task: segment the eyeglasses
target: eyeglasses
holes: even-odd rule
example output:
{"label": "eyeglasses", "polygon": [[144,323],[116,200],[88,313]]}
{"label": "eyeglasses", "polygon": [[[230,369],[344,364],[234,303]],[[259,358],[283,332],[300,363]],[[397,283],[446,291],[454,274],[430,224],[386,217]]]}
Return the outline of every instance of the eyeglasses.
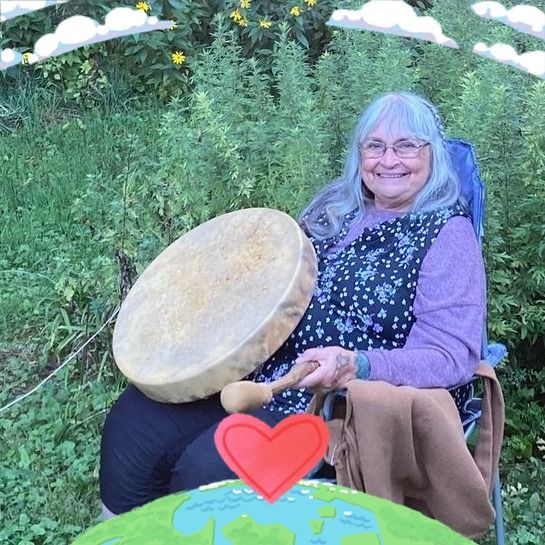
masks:
{"label": "eyeglasses", "polygon": [[430,144],[429,142],[421,143],[421,144],[413,140],[402,140],[389,147],[381,141],[370,141],[361,143],[357,146],[366,158],[379,158],[385,155],[387,149],[392,149],[398,158],[414,158],[418,156],[421,150],[426,146]]}

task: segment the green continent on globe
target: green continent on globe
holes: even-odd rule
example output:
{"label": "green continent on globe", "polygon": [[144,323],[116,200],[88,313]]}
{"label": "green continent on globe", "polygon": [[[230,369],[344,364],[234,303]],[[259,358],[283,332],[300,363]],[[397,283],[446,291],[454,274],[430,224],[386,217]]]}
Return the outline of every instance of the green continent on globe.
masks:
{"label": "green continent on globe", "polygon": [[319,487],[313,494],[314,498],[326,501],[332,501],[339,498],[339,493],[344,500],[374,512],[377,518],[382,537],[383,545],[435,545],[439,543],[443,545],[476,545],[474,541],[469,540],[443,524],[433,519],[427,517],[416,511],[389,501],[344,487],[333,485]]}
{"label": "green continent on globe", "polygon": [[322,507],[318,509],[318,513],[320,517],[329,518],[334,518],[336,514],[336,510],[335,507],[327,506],[326,507]]}
{"label": "green continent on globe", "polygon": [[309,521],[313,534],[320,534],[322,531],[324,525],[324,521],[320,520],[311,520]]}
{"label": "green continent on globe", "polygon": [[261,525],[254,521],[251,517],[245,516],[241,516],[222,528],[222,532],[229,540],[232,545],[246,545],[250,544],[269,545],[295,545],[296,534],[280,524]]}
{"label": "green continent on globe", "polygon": [[[172,527],[172,522],[174,514],[181,505],[191,497],[189,493],[180,493],[165,497],[155,501],[143,507],[135,509],[119,517],[115,517],[92,528],[75,541],[73,545],[102,545],[110,542],[114,545],[133,545],[140,543],[150,545],[162,545],[168,543],[172,545],[185,545],[189,543],[186,538]],[[200,542],[199,545],[213,545],[213,536],[211,542]]]}

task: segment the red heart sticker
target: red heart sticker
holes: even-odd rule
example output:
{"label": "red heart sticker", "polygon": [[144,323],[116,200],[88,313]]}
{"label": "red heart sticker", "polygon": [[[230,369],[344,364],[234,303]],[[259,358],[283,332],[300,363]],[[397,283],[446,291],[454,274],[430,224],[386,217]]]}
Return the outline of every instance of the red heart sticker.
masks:
{"label": "red heart sticker", "polygon": [[329,440],[329,430],[324,421],[317,416],[307,414],[291,415],[272,428],[257,418],[243,414],[233,414],[223,419],[216,430],[214,438],[217,449],[224,461],[243,481],[267,500],[272,503],[288,490],[311,470],[325,454]]}

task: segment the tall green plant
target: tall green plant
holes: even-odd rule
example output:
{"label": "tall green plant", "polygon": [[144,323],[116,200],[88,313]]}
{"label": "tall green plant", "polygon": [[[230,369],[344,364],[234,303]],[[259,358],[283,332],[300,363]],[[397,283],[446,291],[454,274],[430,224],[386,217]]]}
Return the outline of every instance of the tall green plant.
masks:
{"label": "tall green plant", "polygon": [[270,157],[269,177],[271,182],[267,193],[272,204],[279,208],[292,212],[299,211],[317,188],[322,186],[332,174],[329,161],[328,137],[324,114],[319,108],[314,92],[311,71],[301,47],[288,38],[287,27],[283,27],[279,36],[273,58],[273,82],[277,95],[276,106],[274,116],[270,121],[268,144]]}
{"label": "tall green plant", "polygon": [[449,128],[451,133],[473,142],[477,148],[480,165],[487,189],[487,213],[485,251],[488,268],[490,328],[494,336],[513,341],[516,328],[514,316],[517,306],[516,296],[511,287],[517,275],[512,267],[514,249],[511,245],[509,235],[516,222],[512,203],[518,194],[516,187],[521,175],[521,160],[524,144],[519,136],[521,129],[521,101],[517,89],[523,87],[528,77],[508,67],[482,59],[478,62],[475,70],[464,75],[457,104],[453,104],[450,110],[452,121]]}
{"label": "tall green plant", "polygon": [[[516,206],[510,198],[511,222],[508,237],[514,255],[511,266],[517,281],[512,287],[516,294],[518,306],[518,335],[541,352],[544,357],[545,335],[543,325],[545,321],[545,220],[542,215],[545,190],[545,133],[543,129],[543,119],[545,119],[545,83],[540,81],[531,84],[523,95],[520,138],[523,143],[520,161],[520,175],[513,181],[511,193],[516,195]],[[539,359],[535,358],[532,363],[536,365]]]}
{"label": "tall green plant", "polygon": [[439,107],[448,126],[454,117],[452,107],[461,93],[465,74],[474,70],[478,57],[471,52],[473,45],[483,39],[487,26],[487,21],[475,15],[471,10],[469,4],[465,5],[460,4],[459,9],[453,9],[451,2],[443,0],[436,0],[427,14],[433,17],[441,23],[444,34],[457,42],[461,49],[454,50],[440,45],[418,44],[417,49],[419,53],[415,60],[418,69],[421,75],[421,91]]}
{"label": "tall green plant", "polygon": [[327,50],[320,58],[315,68],[315,85],[319,107],[325,118],[329,134],[329,147],[333,156],[337,162],[337,170],[341,167],[347,144],[357,116],[361,112],[372,95],[374,63],[374,51],[378,50],[381,39],[376,33],[350,31],[342,29],[333,30],[332,38]]}
{"label": "tall green plant", "polygon": [[169,239],[201,222],[227,211],[252,205],[257,190],[248,149],[257,144],[248,141],[246,132],[253,124],[261,122],[255,112],[248,113],[252,106],[250,97],[261,102],[264,114],[269,100],[267,86],[257,65],[243,58],[233,32],[226,29],[224,17],[218,16],[215,28],[213,45],[192,63],[192,83],[194,90],[191,96],[173,100],[160,125],[159,132],[163,153],[158,161],[157,172],[148,186],[142,188],[142,193],[150,196]]}

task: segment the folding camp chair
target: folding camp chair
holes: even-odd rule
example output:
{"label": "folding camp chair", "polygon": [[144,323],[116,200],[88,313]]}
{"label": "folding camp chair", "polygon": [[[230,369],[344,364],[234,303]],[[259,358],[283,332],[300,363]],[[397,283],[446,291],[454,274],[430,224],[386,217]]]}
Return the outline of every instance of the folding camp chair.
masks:
{"label": "folding camp chair", "polygon": [[[473,226],[481,248],[484,234],[485,194],[485,188],[481,178],[473,146],[459,139],[452,139],[447,143],[453,165],[461,181],[463,194],[468,204],[472,219]],[[478,426],[481,414],[481,399],[476,397],[472,387],[472,395],[465,405],[462,418],[462,423],[464,430],[464,435],[467,441]],[[499,473],[496,477],[492,498],[493,505],[496,513],[495,523],[496,545],[505,545],[505,533]],[[485,325],[483,329],[481,355],[481,359],[494,368],[507,354],[506,346],[498,343],[488,343],[487,329]]]}
{"label": "folding camp chair", "polygon": [[[462,184],[462,190],[470,212],[474,229],[478,239],[481,250],[484,231],[484,213],[485,189],[479,171],[473,146],[459,139],[450,139],[447,143],[452,162]],[[470,394],[461,414],[464,434],[467,441],[478,426],[481,415],[481,398],[476,397],[475,390],[476,377],[469,382]],[[495,523],[496,545],[505,545],[505,535],[499,475],[497,475],[492,496],[492,501],[496,514]],[[484,327],[481,353],[481,359],[494,368],[506,355],[506,347],[498,343],[488,344],[486,326]],[[327,396],[323,406],[322,413],[325,420],[331,419],[336,396],[343,394],[335,392]],[[319,475],[323,472],[316,468],[312,475]]]}

